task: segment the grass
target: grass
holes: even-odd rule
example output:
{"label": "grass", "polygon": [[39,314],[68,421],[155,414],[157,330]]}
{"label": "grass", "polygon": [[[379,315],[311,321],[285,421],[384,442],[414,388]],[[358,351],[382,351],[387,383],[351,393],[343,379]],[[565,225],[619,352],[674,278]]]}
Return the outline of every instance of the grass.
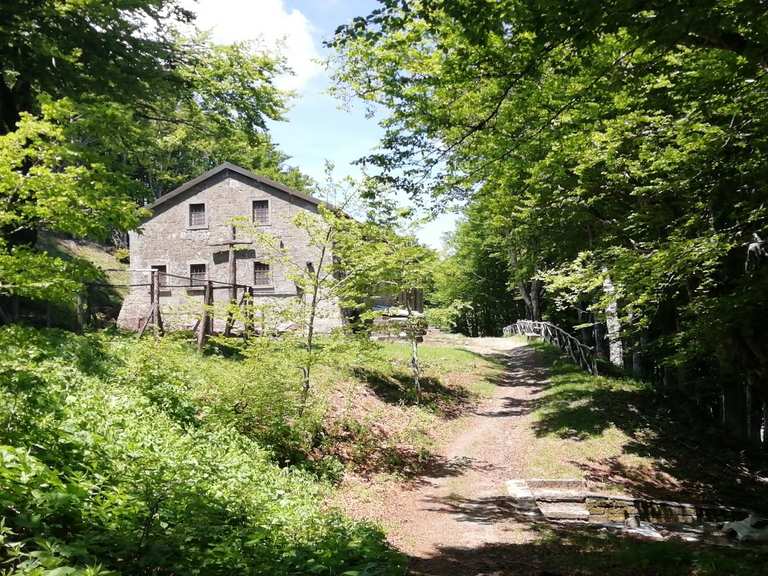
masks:
{"label": "grass", "polygon": [[373,353],[364,359],[358,359],[350,378],[343,379],[338,371],[326,368],[323,375],[324,386],[331,405],[325,424],[327,435],[326,449],[341,458],[351,471],[369,478],[373,475],[412,479],[433,463],[437,447],[443,438],[451,434],[463,414],[478,401],[493,390],[492,378],[500,368],[494,363],[468,351],[442,346],[420,345],[422,364],[422,396],[420,400],[416,397],[410,366],[410,346],[402,343],[388,343],[377,347]]}
{"label": "grass", "polygon": [[65,259],[79,258],[89,262],[104,272],[106,281],[113,286],[115,291],[122,297],[127,296],[128,288],[124,286],[130,282],[128,269],[128,265],[119,261],[101,246],[93,242],[70,240],[48,234],[42,233],[38,241],[39,247],[52,255],[61,257]]}
{"label": "grass", "polygon": [[637,410],[635,399],[649,392],[645,384],[633,380],[594,376],[583,371],[562,357],[557,350],[545,344],[532,344],[536,349],[540,362],[548,366],[549,383],[537,397],[532,413],[533,425],[537,438],[529,471],[531,477],[562,478],[581,477],[584,473],[584,466],[591,462],[612,460],[624,466],[642,467],[653,465],[653,459],[629,453],[624,449],[633,442],[633,438],[618,426],[617,422],[625,417],[624,412]]}
{"label": "grass", "polygon": [[748,449],[728,437],[715,422],[692,410],[684,410],[691,403],[689,399],[628,378],[592,376],[562,358],[556,350],[546,345],[536,344],[540,364],[548,367],[548,381],[531,406],[532,424],[536,435],[530,477],[581,477],[640,496],[727,505],[768,511],[768,501],[765,497],[768,456],[764,453]]}
{"label": "grass", "polygon": [[[444,346],[420,345],[418,351],[424,375],[429,378],[440,378],[465,388],[471,393],[481,397],[488,397],[495,388],[491,377],[502,368],[486,358],[467,350],[454,347]],[[382,353],[397,367],[405,371],[410,370],[409,366],[411,350],[409,343],[387,343],[382,345]]]}

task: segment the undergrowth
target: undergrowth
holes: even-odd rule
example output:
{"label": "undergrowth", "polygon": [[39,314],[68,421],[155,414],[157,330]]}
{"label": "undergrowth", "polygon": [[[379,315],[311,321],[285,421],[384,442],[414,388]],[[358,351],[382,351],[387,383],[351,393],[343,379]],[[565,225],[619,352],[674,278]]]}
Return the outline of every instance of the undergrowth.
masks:
{"label": "undergrowth", "polygon": [[675,389],[660,389],[628,377],[591,375],[569,361],[555,348],[541,343],[535,345],[540,363],[548,368],[539,383],[541,391],[525,410],[531,411],[536,438],[529,472],[532,477],[583,477],[601,484],[610,485],[639,496],[727,505],[762,511],[768,510],[765,497],[765,481],[768,459],[763,451],[746,449],[728,435],[715,419],[689,408],[691,402]]}
{"label": "undergrowth", "polygon": [[347,519],[327,506],[334,484],[348,470],[416,474],[431,455],[436,430],[487,391],[489,364],[469,352],[423,346],[425,387],[422,402],[417,404],[408,369],[406,348],[399,345],[376,346],[353,337],[319,339],[322,360],[308,405],[303,405],[297,359],[303,351],[291,338],[255,338],[246,343],[232,339],[213,339],[202,356],[196,353],[189,334],[175,333],[158,340],[106,332],[77,335],[64,331],[9,326],[0,329],[0,574],[61,576],[65,574],[401,574],[403,559],[388,546],[379,528]]}
{"label": "undergrowth", "polygon": [[313,409],[299,419],[287,364],[262,355],[238,361],[219,356],[195,357],[188,343],[170,338],[158,342],[100,334],[77,336],[63,331],[31,329],[13,326],[0,329],[0,550],[3,574],[60,576],[66,574],[391,574],[402,573],[402,559],[388,547],[381,532],[369,524],[352,522],[321,504],[330,486],[302,467],[281,465],[295,456],[317,431],[320,415]]}

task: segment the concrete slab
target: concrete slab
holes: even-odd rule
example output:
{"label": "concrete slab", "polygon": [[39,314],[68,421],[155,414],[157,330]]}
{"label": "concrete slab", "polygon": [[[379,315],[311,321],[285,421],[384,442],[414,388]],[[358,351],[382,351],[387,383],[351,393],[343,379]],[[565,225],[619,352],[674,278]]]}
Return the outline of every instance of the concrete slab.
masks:
{"label": "concrete slab", "polygon": [[577,503],[553,502],[538,502],[539,508],[545,517],[550,520],[575,520],[587,522],[590,516],[589,511],[582,505]]}
{"label": "concrete slab", "polygon": [[506,482],[507,492],[512,499],[512,506],[517,510],[522,512],[539,513],[539,508],[533,494],[525,480],[510,480]]}

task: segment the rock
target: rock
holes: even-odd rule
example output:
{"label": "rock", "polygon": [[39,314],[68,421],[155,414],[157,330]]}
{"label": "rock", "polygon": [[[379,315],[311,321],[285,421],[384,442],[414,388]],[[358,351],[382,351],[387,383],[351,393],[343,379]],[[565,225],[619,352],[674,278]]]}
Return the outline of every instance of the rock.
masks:
{"label": "rock", "polygon": [[739,521],[728,522],[723,525],[723,532],[733,535],[741,542],[768,542],[768,518],[758,516],[751,512],[747,518]]}
{"label": "rock", "polygon": [[533,494],[525,480],[510,480],[506,482],[507,491],[512,500],[512,507],[517,511],[524,513],[534,514],[539,515],[539,508]]}
{"label": "rock", "polygon": [[626,528],[625,533],[652,540],[665,540],[665,536],[652,525],[642,521],[637,528]]}
{"label": "rock", "polygon": [[624,525],[629,528],[639,528],[640,526],[640,521],[637,515],[628,515],[624,521]]}
{"label": "rock", "polygon": [[589,511],[582,505],[578,503],[558,502],[560,503],[545,503],[541,502],[539,505],[540,510],[548,520],[575,520],[587,522],[590,518]]}

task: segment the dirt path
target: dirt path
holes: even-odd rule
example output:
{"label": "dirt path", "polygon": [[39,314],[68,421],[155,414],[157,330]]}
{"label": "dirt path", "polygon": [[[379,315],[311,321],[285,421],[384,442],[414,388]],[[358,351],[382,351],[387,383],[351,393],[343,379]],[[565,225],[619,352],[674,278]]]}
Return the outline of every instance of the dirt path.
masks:
{"label": "dirt path", "polygon": [[[583,451],[590,440],[548,442],[536,434],[540,421],[534,422],[533,409],[539,406],[548,383],[548,371],[537,361],[535,349],[520,345],[511,339],[444,339],[434,344],[465,347],[474,352],[500,360],[507,367],[498,378],[493,394],[471,413],[454,422],[447,440],[428,472],[406,482],[383,479],[372,482],[360,482],[351,487],[348,513],[358,518],[372,519],[384,528],[391,543],[409,557],[410,574],[425,576],[569,576],[593,574],[648,575],[662,573],[687,575],[699,572],[695,552],[680,549],[672,554],[667,547],[652,548],[658,543],[643,542],[635,549],[631,541],[606,538],[602,529],[547,524],[514,515],[505,491],[505,480],[536,476],[542,456],[569,459],[612,458],[624,448],[608,444],[605,451],[594,454]],[[657,562],[670,554],[673,559],[665,565],[667,569],[657,570]],[[724,570],[716,573],[730,574],[758,572]],[[594,434],[602,442],[607,435]]]}
{"label": "dirt path", "polygon": [[409,490],[391,490],[382,506],[371,515],[388,528],[390,540],[401,550],[412,558],[411,569],[413,574],[497,574],[493,561],[477,551],[481,548],[489,552],[495,546],[530,542],[532,535],[527,526],[513,521],[502,506],[505,495],[504,480],[525,477],[526,463],[533,440],[530,411],[533,402],[545,383],[545,372],[535,366],[532,349],[520,345],[509,339],[484,338],[468,340],[466,347],[471,351],[500,358],[508,367],[497,383],[493,396],[477,408],[460,427],[462,431],[443,449],[441,462]]}

